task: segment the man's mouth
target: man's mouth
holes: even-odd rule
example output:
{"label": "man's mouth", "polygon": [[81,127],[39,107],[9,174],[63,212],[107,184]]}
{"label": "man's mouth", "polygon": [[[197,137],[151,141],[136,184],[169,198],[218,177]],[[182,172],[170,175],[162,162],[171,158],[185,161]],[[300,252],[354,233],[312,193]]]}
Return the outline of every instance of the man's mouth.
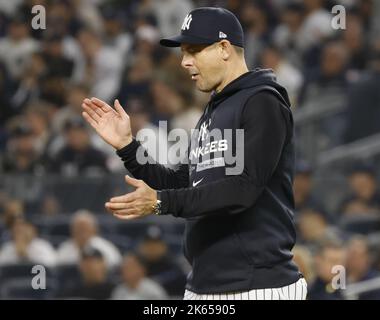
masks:
{"label": "man's mouth", "polygon": [[192,80],[196,80],[196,78],[197,78],[199,74],[197,73],[191,73],[191,78]]}

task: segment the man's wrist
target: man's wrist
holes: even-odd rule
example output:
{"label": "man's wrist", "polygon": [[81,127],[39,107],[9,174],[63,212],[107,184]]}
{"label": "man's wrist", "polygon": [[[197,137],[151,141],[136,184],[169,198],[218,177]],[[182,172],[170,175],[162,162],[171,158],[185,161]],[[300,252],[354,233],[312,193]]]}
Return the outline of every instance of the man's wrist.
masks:
{"label": "man's wrist", "polygon": [[131,136],[129,137],[128,137],[124,140],[120,142],[116,147],[115,145],[116,150],[118,151],[128,146],[133,140],[132,136]]}
{"label": "man's wrist", "polygon": [[131,143],[130,143],[121,149],[120,150],[116,150],[116,154],[124,161],[137,158],[136,157],[136,154],[137,150],[140,146],[140,144],[136,139],[132,138],[132,139]]}

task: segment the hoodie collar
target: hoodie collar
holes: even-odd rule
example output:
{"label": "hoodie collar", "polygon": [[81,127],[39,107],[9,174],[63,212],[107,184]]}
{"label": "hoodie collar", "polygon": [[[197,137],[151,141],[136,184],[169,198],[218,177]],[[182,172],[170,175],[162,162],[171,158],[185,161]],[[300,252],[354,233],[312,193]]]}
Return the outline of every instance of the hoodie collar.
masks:
{"label": "hoodie collar", "polygon": [[276,77],[274,73],[271,69],[265,69],[257,68],[243,74],[229,83],[217,94],[214,90],[211,95],[210,102],[214,104],[218,104],[223,100],[228,97],[240,90],[260,86],[270,86],[276,89],[287,103],[290,106],[289,98],[285,89],[280,85],[276,81]]}

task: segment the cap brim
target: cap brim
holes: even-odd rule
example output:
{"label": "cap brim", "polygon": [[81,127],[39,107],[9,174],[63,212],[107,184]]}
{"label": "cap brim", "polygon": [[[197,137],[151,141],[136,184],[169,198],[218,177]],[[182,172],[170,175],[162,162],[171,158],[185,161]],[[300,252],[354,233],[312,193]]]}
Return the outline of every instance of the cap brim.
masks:
{"label": "cap brim", "polygon": [[169,38],[165,38],[160,40],[160,45],[167,47],[180,47],[182,43],[183,44],[185,43],[188,44],[212,44],[214,41],[209,40],[196,37],[188,35],[178,35]]}

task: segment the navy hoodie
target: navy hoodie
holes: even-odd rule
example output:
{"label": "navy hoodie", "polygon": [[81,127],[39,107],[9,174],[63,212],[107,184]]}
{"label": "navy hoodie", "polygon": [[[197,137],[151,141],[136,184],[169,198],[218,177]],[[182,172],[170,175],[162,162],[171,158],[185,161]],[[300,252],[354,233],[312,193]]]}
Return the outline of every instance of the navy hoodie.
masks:
{"label": "navy hoodie", "polygon": [[293,217],[294,204],[292,187],[295,157],[293,120],[288,96],[285,89],[276,82],[275,75],[271,70],[257,69],[244,74],[230,83],[220,93],[213,93],[192,136],[188,154],[188,163],[180,165],[176,171],[155,163],[140,165],[136,159],[136,152],[141,146],[136,140],[117,152],[124,162],[125,166],[136,178],[144,180],[149,186],[157,190],[162,203],[162,214],[169,214],[186,219],[184,242],[184,253],[192,268],[187,280],[187,289],[200,294],[233,292],[256,289],[281,287],[295,282],[302,276],[293,262],[291,251],[295,243],[295,233]]}

